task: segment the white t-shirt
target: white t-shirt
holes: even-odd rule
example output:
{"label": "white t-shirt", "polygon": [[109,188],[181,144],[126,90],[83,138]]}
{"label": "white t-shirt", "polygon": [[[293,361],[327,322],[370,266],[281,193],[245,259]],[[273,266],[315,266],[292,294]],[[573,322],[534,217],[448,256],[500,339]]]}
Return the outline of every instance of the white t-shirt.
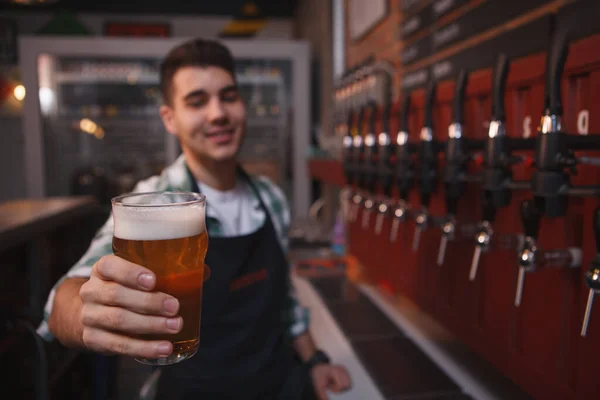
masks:
{"label": "white t-shirt", "polygon": [[257,230],[263,225],[265,217],[264,210],[260,207],[260,203],[253,190],[246,181],[238,178],[235,188],[225,191],[220,191],[200,182],[197,182],[200,191],[206,198],[207,202],[207,206],[206,210],[207,216],[218,219],[221,224],[221,235],[225,237],[239,236],[249,234]]}

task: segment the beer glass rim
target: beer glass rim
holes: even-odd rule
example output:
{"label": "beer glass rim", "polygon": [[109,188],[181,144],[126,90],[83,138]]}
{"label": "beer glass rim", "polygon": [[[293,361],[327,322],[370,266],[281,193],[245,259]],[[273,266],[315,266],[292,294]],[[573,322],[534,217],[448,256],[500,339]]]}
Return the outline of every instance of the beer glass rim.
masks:
{"label": "beer glass rim", "polygon": [[[152,192],[146,192],[130,193],[114,197],[110,200],[113,206],[142,208],[163,207],[177,207],[195,204],[205,204],[207,198],[202,194],[194,192],[180,191],[154,191]],[[190,196],[191,200],[181,201],[176,201],[172,203],[164,204],[130,204],[124,203],[124,200],[128,198],[144,196],[149,196],[151,195],[183,195]]]}

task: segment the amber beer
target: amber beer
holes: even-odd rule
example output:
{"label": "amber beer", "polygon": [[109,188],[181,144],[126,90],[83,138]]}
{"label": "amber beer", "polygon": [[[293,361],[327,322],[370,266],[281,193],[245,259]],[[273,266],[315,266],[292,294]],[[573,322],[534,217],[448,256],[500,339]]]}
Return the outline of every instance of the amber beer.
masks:
{"label": "amber beer", "polygon": [[195,193],[185,193],[161,192],[135,194],[116,197],[112,202],[114,223],[113,250],[115,255],[149,269],[157,275],[157,284],[155,290],[170,294],[179,300],[180,306],[179,314],[183,319],[183,329],[177,334],[169,335],[143,334],[138,337],[147,340],[171,340],[174,350],[170,357],[158,359],[136,359],[143,364],[164,365],[177,363],[193,356],[198,348],[201,316],[202,290],[205,272],[204,262],[208,245],[208,237],[205,226],[205,197]]}

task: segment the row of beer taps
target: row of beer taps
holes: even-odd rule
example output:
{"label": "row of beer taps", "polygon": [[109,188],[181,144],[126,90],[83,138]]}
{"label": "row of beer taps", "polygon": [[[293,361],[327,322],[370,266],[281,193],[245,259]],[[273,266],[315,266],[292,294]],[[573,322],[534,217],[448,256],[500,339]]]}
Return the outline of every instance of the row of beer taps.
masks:
{"label": "row of beer taps", "polygon": [[[453,116],[445,141],[435,140],[433,114],[436,91],[436,81],[431,81],[426,89],[423,125],[417,141],[409,141],[410,93],[404,93],[398,117],[399,129],[394,141],[390,134],[391,100],[382,102],[381,108],[373,99],[355,109],[346,110],[344,145],[344,170],[349,189],[349,220],[354,223],[363,207],[361,226],[365,229],[369,228],[372,214],[376,214],[374,232],[380,236],[384,218],[393,218],[388,240],[397,241],[399,226],[410,217],[415,220],[415,229],[412,250],[418,251],[422,232],[431,227],[439,227],[442,234],[436,263],[443,266],[447,247],[458,234],[474,237],[474,252],[468,278],[473,282],[476,278],[482,254],[503,245],[513,249],[518,253],[518,274],[514,302],[515,307],[521,306],[526,275],[542,268],[576,268],[582,265],[582,252],[580,248],[545,250],[538,245],[541,217],[566,216],[569,196],[600,196],[600,186],[572,186],[570,179],[579,164],[600,166],[600,158],[578,157],[575,150],[600,150],[600,135],[581,136],[564,131],[561,122],[563,114],[561,80],[568,51],[567,29],[555,33],[547,58],[544,105],[537,136],[533,138],[509,137],[505,123],[504,92],[510,65],[506,55],[499,55],[493,74],[491,116],[486,139],[465,138],[463,108],[468,75],[463,69],[457,76],[453,101]],[[493,233],[496,211],[511,204],[511,195],[513,190],[530,190],[532,199],[521,202],[520,209],[523,234],[501,236]],[[595,293],[600,293],[600,207],[593,216],[597,253],[584,276],[589,294],[581,335],[585,337]],[[459,203],[468,182],[477,182],[481,189],[481,222],[477,224],[462,224],[456,219]],[[533,151],[531,180],[519,181],[513,179],[513,167],[527,160],[519,151]],[[439,183],[443,183],[446,216],[429,215],[429,207]],[[419,187],[420,208],[411,210],[408,197],[415,184]],[[476,160],[481,160],[481,172],[470,172],[470,165]],[[443,169],[438,166],[441,153],[445,161]],[[376,135],[376,120],[381,121],[380,131]],[[396,188],[397,198],[392,195]]]}

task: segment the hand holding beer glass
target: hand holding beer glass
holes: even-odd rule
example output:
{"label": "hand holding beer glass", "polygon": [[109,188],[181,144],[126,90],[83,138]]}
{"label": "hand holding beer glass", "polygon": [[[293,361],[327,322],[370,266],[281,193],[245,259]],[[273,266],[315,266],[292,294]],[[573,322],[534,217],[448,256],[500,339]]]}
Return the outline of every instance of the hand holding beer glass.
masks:
{"label": "hand holding beer glass", "polygon": [[130,194],[113,198],[112,205],[114,222],[113,249],[115,256],[146,268],[156,275],[156,283],[153,292],[161,292],[172,296],[179,301],[179,315],[183,320],[183,328],[176,334],[142,333],[135,335],[136,338],[149,341],[168,340],[173,344],[173,350],[170,356],[156,359],[136,357],[138,362],[154,365],[164,365],[176,363],[191,357],[197,352],[199,341],[203,281],[207,278],[204,262],[209,241],[205,225],[205,197],[200,194],[188,192],[154,192],[148,193]]}

